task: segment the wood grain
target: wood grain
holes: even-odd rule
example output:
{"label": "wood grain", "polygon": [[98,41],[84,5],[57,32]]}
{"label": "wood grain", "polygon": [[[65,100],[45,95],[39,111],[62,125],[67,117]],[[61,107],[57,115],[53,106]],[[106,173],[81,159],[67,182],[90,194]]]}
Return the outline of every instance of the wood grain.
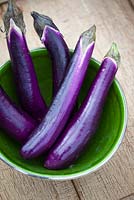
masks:
{"label": "wood grain", "polygon": [[[38,0],[31,1],[29,0],[18,0],[18,2],[21,6],[23,10],[27,27],[27,38],[30,50],[31,49],[41,46],[40,42],[34,31],[32,24],[32,19],[29,14],[30,11],[34,10],[51,16],[63,34],[70,48],[74,48],[77,40],[81,32],[85,30],[94,23],[97,27],[97,38],[95,50],[93,55],[96,59],[101,60],[113,41],[117,42],[119,47],[122,58],[120,68],[117,74],[117,78],[121,84],[126,96],[128,105],[128,124],[126,134],[121,146],[112,159],[100,169],[96,172],[76,180],[70,181],[49,181],[28,177],[11,169],[7,165],[0,161],[0,200],[16,200],[20,199],[25,200],[46,200],[50,199],[55,200],[67,200],[65,199],[75,200],[79,199],[86,200],[134,200],[134,117],[134,100],[133,96],[134,92],[134,16],[133,1],[125,0],[116,0],[112,1],[102,0],[75,0],[71,1],[55,0],[48,1]],[[0,65],[9,58],[4,34],[0,33]],[[4,4],[0,9],[0,25],[2,25],[1,18],[6,6]]]}
{"label": "wood grain", "polygon": [[127,196],[120,199],[121,200],[134,200],[134,194],[131,194]]}

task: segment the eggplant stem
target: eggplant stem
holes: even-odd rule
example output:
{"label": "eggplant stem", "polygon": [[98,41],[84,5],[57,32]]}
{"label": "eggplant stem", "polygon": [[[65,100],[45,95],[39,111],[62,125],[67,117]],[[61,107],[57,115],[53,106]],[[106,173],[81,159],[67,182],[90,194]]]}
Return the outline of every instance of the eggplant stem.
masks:
{"label": "eggplant stem", "polygon": [[16,1],[14,0],[9,0],[8,3],[8,7],[6,12],[3,17],[4,26],[5,26],[6,35],[8,35],[9,30],[10,26],[10,19],[12,18],[17,26],[20,28],[23,33],[25,33],[25,24],[23,19],[23,15],[21,9],[16,5]]}
{"label": "eggplant stem", "polygon": [[113,42],[110,49],[109,50],[105,56],[106,57],[110,57],[116,61],[117,65],[119,65],[120,61],[120,54],[118,50],[117,44]]}
{"label": "eggplant stem", "polygon": [[22,32],[20,28],[17,26],[16,25],[13,19],[11,17],[10,20],[10,26],[8,34],[8,36],[7,36],[10,42],[10,36],[12,28],[13,29],[21,36],[22,36]]}
{"label": "eggplant stem", "polygon": [[94,24],[91,28],[81,34],[82,42],[82,48],[83,52],[85,52],[87,48],[87,46],[96,40],[96,27]]}
{"label": "eggplant stem", "polygon": [[47,25],[53,28],[58,31],[59,31],[59,30],[55,24],[54,23],[52,19],[48,16],[41,14],[38,13],[34,11],[32,11],[31,14],[32,18],[33,16],[34,22],[34,26],[36,31],[40,38],[41,39],[43,32],[44,29],[46,25]]}

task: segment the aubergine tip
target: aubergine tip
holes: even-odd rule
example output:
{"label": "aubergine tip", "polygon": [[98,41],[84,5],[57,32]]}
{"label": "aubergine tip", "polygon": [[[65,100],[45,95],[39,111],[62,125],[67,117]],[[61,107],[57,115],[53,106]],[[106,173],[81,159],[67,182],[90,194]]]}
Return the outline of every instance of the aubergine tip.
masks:
{"label": "aubergine tip", "polygon": [[35,11],[32,11],[31,14],[32,17],[35,18],[35,16],[39,16],[36,14],[39,14]]}
{"label": "aubergine tip", "polygon": [[54,29],[59,31],[59,30],[55,24],[54,23],[52,19],[48,16],[41,14],[37,13],[39,12],[33,11],[31,13],[32,18],[33,16],[34,22],[34,27],[37,33],[40,38],[41,39],[43,32],[44,29],[47,25],[53,28],[54,28]]}
{"label": "aubergine tip", "polygon": [[14,18],[10,18],[10,28],[16,28],[16,25],[14,20],[12,19]]}
{"label": "aubergine tip", "polygon": [[49,31],[55,32],[56,35],[58,36],[58,35],[62,37],[63,37],[61,33],[52,27],[47,25],[46,25],[43,31],[41,38],[41,41],[43,44],[46,40],[46,35],[47,35]]}
{"label": "aubergine tip", "polygon": [[56,25],[55,25],[53,21],[49,16],[41,14],[35,11],[32,11],[31,14],[32,18],[33,16],[34,22],[36,22],[40,27],[40,28],[44,29],[45,26],[48,25],[52,27],[57,30],[59,30]]}
{"label": "aubergine tip", "polygon": [[95,42],[96,38],[96,26],[94,25],[86,31],[82,33],[81,37],[82,41],[82,46],[83,52],[87,49],[88,45]]}
{"label": "aubergine tip", "polygon": [[22,35],[22,33],[20,29],[15,23],[13,19],[11,17],[10,21],[10,25],[9,29],[8,36],[10,39],[10,34],[12,30],[13,30],[19,34]]}
{"label": "aubergine tip", "polygon": [[8,3],[7,11],[5,13],[3,17],[3,20],[6,33],[8,36],[8,34],[10,27],[10,20],[11,18],[15,21],[16,25],[20,28],[23,33],[25,33],[25,24],[23,18],[23,14],[20,8],[16,5],[16,1],[14,0],[9,0]]}
{"label": "aubergine tip", "polygon": [[[51,170],[56,170],[56,169],[59,169],[64,167],[60,167],[60,162],[59,165],[57,165],[57,162],[55,163],[55,158],[53,156],[49,156],[48,158],[46,158],[45,162],[44,162],[44,167]],[[56,164],[56,165],[55,164]]]}
{"label": "aubergine tip", "polygon": [[31,17],[32,16],[34,20],[36,20],[40,19],[41,21],[42,15],[35,11],[32,11],[31,13]]}
{"label": "aubergine tip", "polygon": [[88,38],[86,39],[93,41],[94,40],[95,42],[96,36],[96,26],[94,25],[89,28],[89,29],[82,33],[82,37],[84,38]]}
{"label": "aubergine tip", "polygon": [[39,18],[40,20],[43,19],[41,20],[46,19],[52,21],[52,19],[48,16],[41,14],[35,11],[32,11],[31,14],[31,16],[35,19]]}
{"label": "aubergine tip", "polygon": [[110,57],[116,61],[117,65],[119,65],[120,61],[120,54],[116,43],[114,42],[113,42],[110,49],[109,50],[105,56],[106,57]]}

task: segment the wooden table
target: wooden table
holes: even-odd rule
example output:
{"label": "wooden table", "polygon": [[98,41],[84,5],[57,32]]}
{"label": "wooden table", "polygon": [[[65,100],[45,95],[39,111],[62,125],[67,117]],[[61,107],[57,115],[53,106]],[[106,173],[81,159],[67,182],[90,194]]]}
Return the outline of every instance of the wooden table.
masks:
{"label": "wooden table", "polygon": [[[12,169],[2,162],[0,162],[0,199],[3,200],[66,200],[75,200],[79,199],[86,200],[134,200],[134,95],[134,18],[134,5],[132,1],[126,0],[116,0],[112,1],[104,0],[74,0],[70,1],[64,0],[33,0],[18,0],[18,2],[24,10],[24,15],[27,26],[27,38],[30,49],[41,46],[40,42],[32,26],[32,19],[29,14],[32,9],[52,17],[55,22],[63,34],[70,48],[74,48],[77,40],[81,32],[85,30],[93,24],[96,24],[97,28],[97,38],[95,50],[93,56],[97,59],[101,61],[113,41],[117,42],[121,53],[121,63],[120,68],[117,74],[117,78],[121,84],[126,95],[128,106],[128,110],[129,112],[127,129],[125,137],[118,151],[108,163],[96,172],[78,179],[70,181],[46,181],[46,180],[29,177],[18,172]],[[0,64],[4,63],[9,57],[4,34],[0,33]],[[2,5],[0,8],[0,25],[2,25],[2,15],[7,5]]]}

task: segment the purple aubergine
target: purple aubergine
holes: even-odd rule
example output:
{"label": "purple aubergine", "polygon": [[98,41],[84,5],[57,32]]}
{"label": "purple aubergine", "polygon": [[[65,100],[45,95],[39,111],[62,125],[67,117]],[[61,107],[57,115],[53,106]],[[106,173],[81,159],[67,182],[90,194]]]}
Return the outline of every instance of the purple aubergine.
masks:
{"label": "purple aubergine", "polygon": [[[47,49],[49,53],[52,60],[52,64],[53,80],[53,96],[55,96],[64,78],[68,64],[69,64],[70,58],[69,50],[65,41],[62,35],[52,20],[52,19],[47,16],[43,15],[40,14],[34,11],[31,14],[34,19],[34,26],[37,33]],[[45,27],[45,35],[42,34]]]}
{"label": "purple aubergine", "polygon": [[1,85],[0,87],[0,128],[4,129],[11,137],[22,143],[24,143],[28,137],[35,127],[36,125],[35,121],[26,113],[16,106],[10,99],[6,93],[3,89]]}
{"label": "purple aubergine", "polygon": [[47,107],[41,95],[33,63],[26,41],[24,33],[25,31],[25,27],[22,13],[19,8],[15,5],[14,1],[9,1],[8,6],[7,12],[5,13],[4,18],[3,17],[6,33],[6,38],[12,64],[12,69],[14,74],[17,90],[17,92],[19,96],[20,102],[24,110],[28,112],[32,117],[38,120],[42,119],[47,111]]}
{"label": "purple aubergine", "polygon": [[116,44],[113,43],[111,48],[107,55],[102,62],[102,63],[98,72],[90,88],[88,94],[80,108],[62,135],[57,141],[50,151],[45,161],[45,167],[49,169],[62,169],[67,167],[74,163],[74,161],[78,158],[80,154],[83,150],[93,134],[95,133],[103,108],[104,103],[108,93],[110,87],[114,79],[118,66],[117,66],[120,59],[119,53]]}
{"label": "purple aubergine", "polygon": [[[77,44],[72,58],[69,64],[69,69],[61,85],[59,90],[54,98],[50,107],[46,115],[40,124],[35,130],[29,139],[24,145],[21,150],[21,154],[25,159],[36,157],[41,154],[49,150],[52,146],[61,133],[68,119],[73,108],[80,90],[83,81],[88,67],[89,61],[91,57],[94,47],[95,41],[95,37],[96,27],[92,26],[89,30],[85,31],[80,37],[80,38]],[[46,29],[44,29],[43,37],[41,38],[44,38],[45,33]]]}

